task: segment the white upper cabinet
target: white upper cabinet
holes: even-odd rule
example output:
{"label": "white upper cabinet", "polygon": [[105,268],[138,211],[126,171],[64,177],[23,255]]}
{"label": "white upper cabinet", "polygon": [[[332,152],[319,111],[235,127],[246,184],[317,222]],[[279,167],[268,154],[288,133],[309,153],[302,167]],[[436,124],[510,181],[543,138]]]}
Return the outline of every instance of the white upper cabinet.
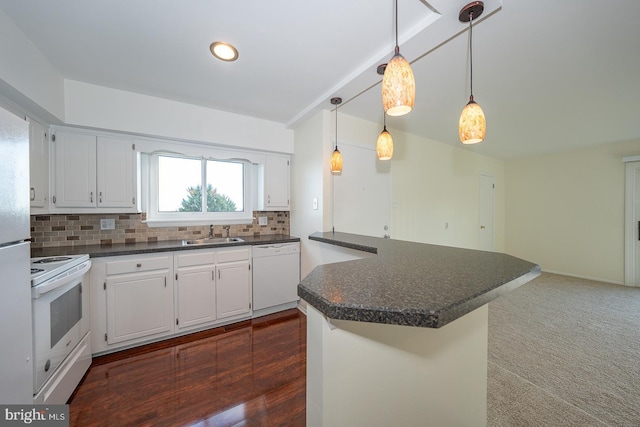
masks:
{"label": "white upper cabinet", "polygon": [[34,212],[45,212],[48,210],[49,188],[49,151],[48,130],[42,125],[34,121],[30,121],[29,126],[30,167],[30,205]]}
{"label": "white upper cabinet", "polygon": [[132,139],[107,137],[57,130],[53,144],[54,190],[52,197],[53,212],[78,212],[135,212],[137,207],[135,197],[137,185],[136,178],[136,156]]}
{"label": "white upper cabinet", "polygon": [[93,209],[96,205],[96,137],[92,135],[71,133],[59,131],[55,133],[53,145],[54,153],[54,189],[52,202],[56,208],[65,208],[69,207],[78,208],[84,207]]}
{"label": "white upper cabinet", "polygon": [[260,195],[259,196],[259,210],[290,210],[290,190],[289,186],[290,180],[290,157],[285,155],[267,155],[263,166],[262,181],[259,186]]}
{"label": "white upper cabinet", "polygon": [[134,172],[136,168],[136,157],[131,140],[115,138],[108,138],[99,136],[97,140],[97,184],[98,198],[97,202],[99,207],[128,208],[135,207],[136,176]]}

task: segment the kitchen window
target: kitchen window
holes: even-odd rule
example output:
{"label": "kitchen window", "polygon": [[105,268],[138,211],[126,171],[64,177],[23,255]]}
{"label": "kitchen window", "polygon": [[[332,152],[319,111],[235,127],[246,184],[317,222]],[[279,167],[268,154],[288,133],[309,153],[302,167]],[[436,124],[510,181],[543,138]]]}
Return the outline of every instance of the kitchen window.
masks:
{"label": "kitchen window", "polygon": [[208,224],[251,223],[253,219],[250,178],[251,164],[240,160],[220,160],[210,158],[163,154],[155,154],[150,157],[149,198],[148,221],[156,225],[175,225],[179,223],[192,224]]}

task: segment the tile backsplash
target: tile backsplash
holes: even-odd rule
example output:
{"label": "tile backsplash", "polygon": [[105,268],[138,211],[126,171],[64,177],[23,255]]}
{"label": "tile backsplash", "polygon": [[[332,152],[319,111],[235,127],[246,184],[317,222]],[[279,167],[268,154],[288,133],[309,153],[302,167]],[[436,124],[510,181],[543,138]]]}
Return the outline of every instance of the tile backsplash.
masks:
{"label": "tile backsplash", "polygon": [[[182,226],[150,228],[145,224],[146,213],[139,214],[47,214],[31,216],[31,236],[33,248],[87,245],[131,244],[141,242],[150,242],[205,237],[209,235],[209,226]],[[290,234],[290,211],[253,211],[254,220],[252,224],[230,224],[230,236],[255,236],[273,234]],[[100,230],[100,219],[115,219],[115,230]],[[219,237],[227,236],[223,225],[215,225],[214,230],[214,236]],[[260,216],[267,217],[267,225],[258,225],[258,220]]]}

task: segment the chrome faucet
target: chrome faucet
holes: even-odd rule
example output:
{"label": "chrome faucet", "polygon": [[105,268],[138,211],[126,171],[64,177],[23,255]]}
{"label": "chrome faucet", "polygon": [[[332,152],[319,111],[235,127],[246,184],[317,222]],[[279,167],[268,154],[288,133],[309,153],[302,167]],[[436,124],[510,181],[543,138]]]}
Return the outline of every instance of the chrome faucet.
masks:
{"label": "chrome faucet", "polygon": [[213,225],[210,225],[209,233],[208,238],[212,239],[214,237],[213,234]]}
{"label": "chrome faucet", "polygon": [[222,227],[226,230],[226,237],[229,238],[230,236],[230,226],[226,226]]}

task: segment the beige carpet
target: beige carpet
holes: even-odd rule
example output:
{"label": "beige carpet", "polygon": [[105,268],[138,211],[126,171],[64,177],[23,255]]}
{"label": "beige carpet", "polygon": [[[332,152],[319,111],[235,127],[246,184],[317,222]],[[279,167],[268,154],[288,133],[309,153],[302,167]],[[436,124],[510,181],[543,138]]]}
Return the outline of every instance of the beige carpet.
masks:
{"label": "beige carpet", "polygon": [[489,304],[488,426],[640,426],[640,288],[630,288],[547,273],[543,273],[540,277]]}

